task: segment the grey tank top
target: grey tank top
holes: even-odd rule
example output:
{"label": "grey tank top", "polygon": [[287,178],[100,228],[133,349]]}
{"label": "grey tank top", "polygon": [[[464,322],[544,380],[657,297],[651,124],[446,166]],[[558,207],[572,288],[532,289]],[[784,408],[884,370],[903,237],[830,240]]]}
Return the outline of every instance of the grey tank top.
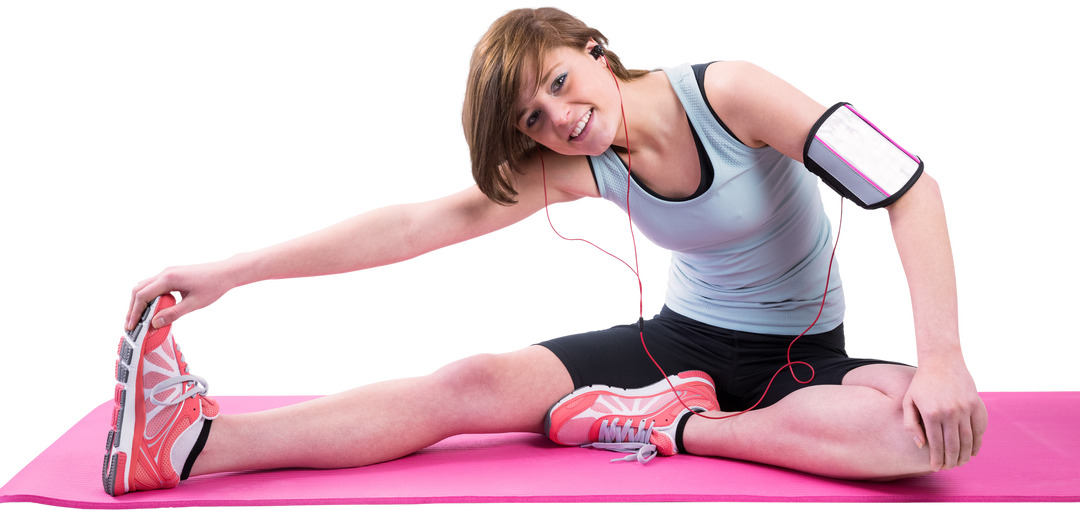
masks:
{"label": "grey tank top", "polygon": [[[665,304],[675,312],[710,325],[740,331],[766,334],[797,335],[812,323],[819,309],[825,287],[831,248],[831,227],[822,205],[816,178],[801,164],[770,147],[748,148],[727,132],[702,96],[691,64],[664,70],[679,98],[713,168],[712,183],[707,183],[689,200],[666,199],[649,192],[634,180],[629,181],[630,205],[634,223],[643,234],[658,246],[673,251]],[[625,213],[628,182],[626,165],[611,148],[603,154],[588,159],[602,197],[618,205]],[[844,300],[838,265],[834,260],[825,307],[811,334],[832,330],[843,322]]]}

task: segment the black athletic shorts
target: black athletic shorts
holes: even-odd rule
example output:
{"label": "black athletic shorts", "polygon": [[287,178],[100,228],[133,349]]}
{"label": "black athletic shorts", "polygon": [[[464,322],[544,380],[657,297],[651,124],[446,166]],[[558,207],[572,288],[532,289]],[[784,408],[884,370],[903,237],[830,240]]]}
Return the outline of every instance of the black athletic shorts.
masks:
{"label": "black athletic shorts", "polygon": [[[721,409],[728,411],[746,410],[757,402],[778,369],[787,363],[787,348],[794,336],[747,333],[711,326],[673,312],[665,306],[659,315],[644,322],[645,342],[651,355],[669,375],[689,370],[699,370],[708,373],[714,380]],[[597,384],[623,388],[637,388],[647,386],[661,380],[662,376],[642,347],[637,323],[604,330],[568,336],[540,343],[560,359],[570,374],[576,388]],[[758,408],[773,404],[792,392],[809,385],[840,384],[848,371],[869,364],[902,364],[878,360],[849,358],[846,353],[842,324],[832,331],[804,336],[794,343],[790,360],[810,363],[815,374],[810,384],[801,384],[793,378],[790,370],[785,369],[776,377]],[[796,364],[793,370],[800,380],[811,379],[811,370],[806,365]]]}

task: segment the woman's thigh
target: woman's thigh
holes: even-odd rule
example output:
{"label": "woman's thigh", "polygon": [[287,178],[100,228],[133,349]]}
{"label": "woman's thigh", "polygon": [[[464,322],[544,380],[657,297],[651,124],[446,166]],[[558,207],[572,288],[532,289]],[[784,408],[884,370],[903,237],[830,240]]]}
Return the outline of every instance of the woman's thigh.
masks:
{"label": "woman's thigh", "polygon": [[[800,390],[813,386],[830,386],[846,384],[848,374],[855,372],[873,374],[905,374],[904,370],[865,367],[897,367],[911,369],[894,362],[876,359],[849,357],[846,351],[844,329],[842,324],[832,330],[798,337],[778,335],[736,332],[736,338],[739,348],[739,373],[733,387],[735,393],[747,399],[742,401],[743,408],[748,408],[760,400],[759,408],[767,407]],[[877,386],[867,386],[885,393],[884,388],[893,388],[894,384],[886,386],[882,383]],[[874,380],[879,377],[852,377],[852,381]]]}
{"label": "woman's thigh", "polygon": [[[707,372],[715,382],[717,398],[723,410],[732,411],[769,407],[795,391],[811,386],[848,384],[847,373],[857,373],[850,381],[874,381],[865,385],[887,394],[906,389],[913,368],[881,360],[849,358],[846,352],[842,325],[831,331],[802,337],[788,350],[794,336],[747,333],[707,325],[680,315],[666,308],[659,315],[645,322],[644,340],[649,352],[643,347],[637,324],[630,324],[551,340],[540,344],[556,354],[568,371],[575,387],[597,384],[626,388],[644,387],[662,379],[664,375],[653,362],[654,358],[668,375],[692,369]],[[785,368],[789,360],[797,363],[790,369]]]}
{"label": "woman's thigh", "polygon": [[877,390],[895,399],[900,399],[905,395],[917,368],[905,365],[886,364],[869,364],[851,370],[844,376],[842,384],[849,385],[866,386]]}
{"label": "woman's thigh", "polygon": [[665,309],[661,314],[644,322],[644,339],[636,323],[554,339],[538,344],[552,351],[566,368],[575,388],[593,385],[603,385],[620,388],[637,388],[647,386],[663,379],[666,374],[675,374],[689,370],[704,371],[714,379],[718,391],[725,387],[724,380],[736,363],[735,349],[726,342],[695,330],[672,319],[676,314]]}

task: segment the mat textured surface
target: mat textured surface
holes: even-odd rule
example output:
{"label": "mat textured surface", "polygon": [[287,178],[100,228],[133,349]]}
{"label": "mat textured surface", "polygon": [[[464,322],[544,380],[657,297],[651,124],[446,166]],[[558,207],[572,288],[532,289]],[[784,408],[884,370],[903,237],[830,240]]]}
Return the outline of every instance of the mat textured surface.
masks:
{"label": "mat textured surface", "polygon": [[[111,400],[93,410],[0,489],[0,502],[30,502],[81,508],[140,508],[186,506],[214,506],[503,502],[737,501],[898,502],[1080,501],[1080,392],[1051,393],[982,393],[991,420],[981,455],[964,468],[892,483],[844,482],[756,464],[686,455],[656,459],[647,465],[608,462],[615,454],[583,448],[560,447],[535,434],[466,435],[453,437],[405,458],[367,467],[336,470],[283,470],[212,475],[188,479],[176,489],[133,493],[114,498],[105,494],[101,485],[102,436],[110,421]],[[278,407],[313,397],[217,397],[224,413],[234,414]]]}

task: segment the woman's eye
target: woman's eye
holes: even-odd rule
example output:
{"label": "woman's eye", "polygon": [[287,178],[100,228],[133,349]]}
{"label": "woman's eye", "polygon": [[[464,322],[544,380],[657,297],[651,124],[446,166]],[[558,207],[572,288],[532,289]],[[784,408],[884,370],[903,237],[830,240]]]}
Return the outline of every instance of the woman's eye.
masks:
{"label": "woman's eye", "polygon": [[[553,94],[563,88],[563,84],[566,83],[566,72],[565,72],[555,78],[555,81],[551,82],[551,93]],[[535,124],[540,117],[540,110],[538,110],[533,112],[529,118],[525,120],[525,124],[526,128],[532,128],[532,124]]]}
{"label": "woman's eye", "polygon": [[566,83],[566,74],[565,72],[561,74],[563,75],[559,75],[551,85],[551,91],[554,92],[558,90],[563,88],[563,83]]}

